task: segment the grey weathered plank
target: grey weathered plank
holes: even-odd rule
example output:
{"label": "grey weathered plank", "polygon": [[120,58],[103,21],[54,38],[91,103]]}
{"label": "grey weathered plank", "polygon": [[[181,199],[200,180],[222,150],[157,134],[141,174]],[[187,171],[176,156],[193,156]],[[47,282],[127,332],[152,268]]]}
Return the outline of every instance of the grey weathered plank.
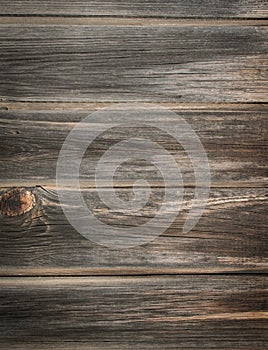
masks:
{"label": "grey weathered plank", "polygon": [[0,78],[1,82],[0,97],[1,101],[86,101],[101,102],[105,101],[198,102],[262,102],[267,100],[267,27],[255,26],[207,26],[203,27],[163,26],[101,26],[27,25],[9,26],[3,24],[0,28]]}
{"label": "grey weathered plank", "polygon": [[[267,343],[267,276],[197,276],[97,278],[56,278],[60,275],[119,275],[241,272],[262,273],[268,271],[267,199],[265,189],[267,182],[267,122],[267,109],[256,105],[256,110],[188,110],[181,113],[197,132],[208,153],[212,172],[212,189],[205,213],[191,233],[183,234],[182,230],[193,196],[194,178],[186,155],[165,135],[158,133],[155,138],[180,161],[186,188],[182,209],[176,220],[160,237],[143,246],[121,250],[107,248],[87,240],[72,228],[63,214],[54,187],[56,162],[61,145],[71,128],[88,113],[69,111],[35,111],[32,104],[27,112],[0,111],[0,197],[6,185],[44,185],[31,188],[38,201],[33,210],[15,218],[3,215],[3,200],[0,208],[0,276],[54,276],[54,278],[0,278],[0,347],[4,349],[204,349],[264,349]],[[44,102],[49,101],[70,102],[136,101],[197,102],[267,102],[267,31],[264,21],[254,20],[267,17],[267,4],[263,1],[202,1],[199,5],[192,1],[62,1],[4,1],[0,2],[0,107],[9,108],[13,101]],[[82,166],[84,197],[88,206],[102,222],[125,228],[143,223],[154,215],[161,203],[163,192],[158,174],[149,167],[132,162],[130,168],[147,173],[154,187],[149,202],[141,212],[133,214],[107,208],[98,197],[92,181],[94,170],[88,156],[97,159],[103,149],[111,144],[118,135],[107,134],[87,156]],[[117,180],[117,193],[124,199],[132,198],[131,177],[121,168]],[[175,200],[169,202],[167,212],[177,212]],[[143,130],[139,135],[148,137],[148,130]],[[104,182],[102,192],[110,193]],[[159,225],[165,227],[165,216]],[[232,18],[242,19],[236,23]]]}
{"label": "grey weathered plank", "polygon": [[[182,228],[186,220],[193,196],[193,190],[187,190],[180,213],[174,200],[170,202],[159,224],[164,233],[151,242],[138,247],[123,249],[114,249],[97,244],[83,237],[69,224],[62,211],[55,191],[51,189],[44,190],[40,188],[32,189],[37,197],[37,206],[29,213],[16,217],[8,217],[1,214],[0,237],[0,275],[51,275],[116,274],[125,274],[172,273],[191,272],[195,273],[206,272],[236,271],[268,272],[267,250],[268,246],[267,213],[267,201],[264,189],[215,189],[211,191],[206,210],[197,225],[188,233],[182,233]],[[134,225],[139,226],[151,218],[157,213],[162,202],[163,191],[155,188],[146,206],[138,213],[127,212],[109,209],[100,200],[95,190],[82,191],[87,205],[97,218],[108,225],[116,225],[126,230],[130,226]],[[166,225],[165,215],[171,212],[179,213],[177,218],[168,229]],[[131,189],[120,189],[119,194],[123,198],[131,197]],[[69,203],[75,209],[76,205]]]}
{"label": "grey weathered plank", "polygon": [[[259,187],[267,185],[267,108],[263,106],[256,106],[254,110],[240,110],[234,106],[232,110],[174,110],[174,116],[167,121],[161,113],[155,115],[155,120],[172,129],[177,120],[176,113],[187,121],[199,136],[207,153],[211,171],[212,187],[223,187],[248,186]],[[17,111],[0,111],[0,175],[2,186],[39,185],[55,185],[57,159],[63,143],[67,135],[77,123],[95,110],[87,111],[29,111],[25,110]],[[180,165],[185,185],[193,186],[195,182],[193,171],[188,155],[183,150],[173,139],[155,129],[138,129],[133,128],[128,131],[127,136],[134,136],[145,137],[157,142],[169,151]],[[91,186],[94,181],[96,163],[101,157],[104,151],[116,142],[122,140],[126,135],[115,132],[108,131],[86,154],[81,169],[81,179],[86,182],[86,186]],[[132,160],[129,164],[133,170],[139,170],[141,177],[150,175],[150,180],[154,185],[161,186],[161,178],[152,166]],[[129,173],[124,166],[118,173],[117,181],[118,185],[132,185]],[[98,123],[92,123],[91,129],[99,130],[105,121]]]}
{"label": "grey weathered plank", "polygon": [[83,0],[68,1],[62,0],[57,1],[49,0],[43,1],[33,0],[27,1],[23,0],[19,1],[14,1],[2,0],[0,6],[0,15],[26,15],[81,16],[108,16],[151,17],[194,18],[263,18],[267,17],[268,13],[267,3],[263,0],[251,0],[233,1],[229,0],[223,1],[215,1],[207,0],[203,1],[185,0],[169,0],[165,1],[157,0],[144,1],[140,0],[131,1],[101,0],[103,1]]}
{"label": "grey weathered plank", "polygon": [[239,349],[265,349],[268,339],[267,276],[202,276],[143,277],[63,278],[24,278],[0,279],[0,345],[8,344],[8,349],[30,349],[34,346],[46,349],[98,349],[102,348],[115,349]]}

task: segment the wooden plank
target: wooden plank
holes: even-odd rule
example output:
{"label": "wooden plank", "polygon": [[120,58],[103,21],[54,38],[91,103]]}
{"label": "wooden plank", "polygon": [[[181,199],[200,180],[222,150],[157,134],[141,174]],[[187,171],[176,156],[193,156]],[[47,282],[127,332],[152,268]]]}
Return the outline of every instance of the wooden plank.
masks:
{"label": "wooden plank", "polygon": [[266,49],[267,28],[255,26],[216,26],[211,27],[155,26],[146,27],[124,26],[106,26],[22,25],[0,25],[0,59],[1,63],[0,74],[1,83],[0,92],[0,100],[4,102],[13,101],[32,101],[103,102],[115,101],[180,102],[263,102],[267,100],[267,68]]}
{"label": "wooden plank", "polygon": [[[83,111],[89,113],[101,109],[106,108],[110,108],[116,103],[110,102],[103,103],[95,102],[37,102],[6,102],[0,101],[0,110],[5,111],[48,111],[64,111],[68,112],[73,111]],[[205,102],[201,103],[171,103],[161,102],[161,106],[168,109],[172,111],[213,111],[232,112],[242,111],[246,112],[267,111],[267,103],[209,103]]]}
{"label": "wooden plank", "polygon": [[42,349],[103,349],[226,349],[264,349],[267,343],[267,327],[268,323],[267,294],[268,281],[267,276],[202,276],[143,277],[101,278],[12,278],[0,280],[0,326],[1,332],[0,341],[2,345],[8,344],[8,349],[31,349],[35,346]]}
{"label": "wooden plank", "polygon": [[125,1],[105,0],[100,1],[86,0],[73,1],[69,0],[60,0],[56,2],[52,0],[46,0],[44,3],[37,0],[24,1],[26,0],[14,1],[2,0],[0,6],[0,15],[11,15],[72,16],[113,16],[136,17],[191,18],[265,18],[268,14],[267,3],[263,0],[251,0],[233,1],[229,0],[223,1],[216,1],[206,0],[201,2],[197,2],[193,0],[166,0],[168,1],[154,0],[147,1],[137,0],[133,1],[129,0]]}
{"label": "wooden plank", "polygon": [[77,17],[39,16],[0,16],[0,25],[12,25],[16,26],[20,25],[29,26],[42,26],[46,25],[55,26],[53,25],[78,26],[84,25],[91,26],[122,26],[145,27],[153,27],[157,26],[160,27],[164,26],[177,27],[179,26],[184,27],[222,27],[259,26],[257,27],[267,26],[267,19],[238,19],[234,20],[229,18],[225,19],[211,19],[203,18],[199,19],[179,18],[144,18],[114,17]]}
{"label": "wooden plank", "polygon": [[[179,116],[185,119],[200,138],[207,154],[211,170],[212,187],[241,187],[245,186],[262,187],[267,185],[267,107],[255,106],[255,110],[245,108],[244,110],[234,107],[230,110],[213,109],[193,110],[173,110],[174,113],[167,122],[160,108],[159,115],[155,114],[155,120],[161,125],[166,125],[171,131],[178,120]],[[19,111],[5,110],[0,111],[0,176],[3,186],[33,186],[37,185],[50,186],[55,186],[57,160],[63,143],[68,134],[76,124],[95,111],[91,106],[91,111],[31,111],[23,110]],[[186,186],[195,186],[195,180],[192,166],[188,155],[172,138],[158,130],[147,128],[148,129],[130,128],[127,134],[108,130],[85,155],[81,167],[81,180],[85,182],[87,187],[94,183],[96,163],[110,146],[126,137],[138,136],[157,142],[170,152],[180,166]],[[138,163],[134,158],[129,164],[133,171],[138,171],[147,178],[149,173],[151,182],[156,186],[161,186],[161,175],[155,171],[150,164]],[[117,185],[132,185],[125,167],[117,174]],[[90,129],[98,131],[104,124],[105,120],[98,123],[93,120]]]}
{"label": "wooden plank", "polygon": [[[44,190],[40,188],[31,189],[36,197],[37,206],[30,212],[22,216],[12,217],[1,215],[0,238],[0,275],[81,275],[128,274],[198,273],[233,272],[241,271],[248,272],[267,272],[268,264],[267,253],[268,241],[267,218],[267,200],[264,189],[216,189],[211,191],[206,210],[197,225],[188,233],[182,233],[182,228],[185,222],[193,196],[193,189],[187,189],[180,212],[175,201],[169,202],[159,224],[164,232],[152,242],[131,248],[119,249],[113,249],[86,239],[71,226],[64,215],[61,208],[55,191],[51,189]],[[157,212],[162,202],[163,190],[156,188],[152,190],[150,199],[144,208],[138,213],[133,213],[110,209],[100,200],[96,190],[83,191],[83,196],[89,209],[93,212],[94,216],[107,225],[116,225],[127,232],[128,227],[139,226],[152,218]],[[179,213],[172,225],[168,228],[165,215],[172,212]],[[131,189],[121,189],[118,194],[123,198],[131,196]]]}

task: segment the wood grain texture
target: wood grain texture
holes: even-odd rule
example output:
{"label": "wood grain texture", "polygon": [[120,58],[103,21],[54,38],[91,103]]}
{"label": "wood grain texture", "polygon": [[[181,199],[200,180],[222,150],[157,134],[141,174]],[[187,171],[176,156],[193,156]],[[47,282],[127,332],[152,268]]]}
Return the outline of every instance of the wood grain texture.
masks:
{"label": "wood grain texture", "polygon": [[[195,228],[186,234],[181,231],[186,219],[193,196],[193,190],[187,189],[180,213],[176,202],[171,201],[165,214],[175,211],[178,215],[173,224],[167,229],[164,215],[159,225],[163,225],[163,233],[153,241],[144,245],[126,249],[114,249],[104,246],[108,241],[103,238],[103,246],[86,239],[71,226],[63,214],[55,191],[51,189],[44,190],[40,188],[32,189],[39,204],[32,212],[18,217],[8,217],[1,214],[0,243],[0,275],[80,275],[87,274],[91,275],[116,274],[145,274],[219,272],[268,272],[267,250],[268,246],[267,213],[267,199],[263,189],[216,189],[211,191],[210,198],[205,212]],[[127,232],[128,227],[139,226],[153,217],[161,205],[163,196],[163,190],[157,188],[152,190],[150,199],[144,208],[136,213],[132,213],[110,209],[102,203],[96,190],[83,191],[83,196],[87,205],[97,218],[107,225],[116,225]],[[131,197],[132,189],[122,189],[117,193],[124,199]]]}
{"label": "wood grain texture", "polygon": [[267,3],[263,0],[246,0],[234,1],[230,0],[220,1],[215,1],[207,0],[203,1],[185,0],[169,0],[165,1],[157,0],[144,1],[140,0],[131,1],[105,0],[100,1],[84,0],[67,1],[61,0],[56,2],[52,0],[41,1],[35,0],[26,0],[14,1],[2,0],[0,6],[0,15],[26,15],[31,16],[36,15],[43,16],[47,15],[52,16],[106,16],[143,17],[202,18],[263,18],[267,17],[268,13]]}
{"label": "wood grain texture", "polygon": [[[55,112],[64,111],[68,112],[73,111],[83,111],[89,113],[100,109],[112,107],[115,103],[111,102],[102,103],[98,102],[60,102],[62,101],[54,102],[42,102],[38,101],[34,102],[6,102],[0,101],[0,111],[26,111],[30,112],[39,111],[53,111]],[[173,103],[161,102],[160,105],[172,111],[208,111],[237,112],[239,111],[244,112],[267,111],[267,103],[209,103],[205,102],[201,103]]]}
{"label": "wood grain texture", "polygon": [[232,19],[211,19],[203,18],[198,20],[189,18],[145,18],[115,17],[77,17],[39,16],[0,16],[0,26],[4,25],[7,26],[44,26],[44,25],[55,26],[97,26],[134,27],[198,27],[239,27],[243,26],[248,27],[256,26],[260,27],[267,26],[267,19],[236,19],[235,21]]}
{"label": "wood grain texture", "polygon": [[[242,110],[235,106],[231,109],[173,110],[174,114],[167,122],[164,118],[161,109],[155,116],[155,121],[164,124],[172,130],[173,126],[177,121],[177,115],[185,119],[197,133],[207,153],[211,170],[212,187],[266,187],[267,180],[267,106],[255,106],[254,109]],[[0,111],[0,176],[3,186],[34,186],[38,185],[49,186],[55,185],[56,173],[56,165],[60,150],[65,139],[74,126],[85,117],[96,110],[91,108],[86,111],[31,111],[23,110],[19,111],[5,110]],[[195,182],[193,170],[189,157],[183,149],[169,136],[155,128],[140,128],[136,126],[124,131],[109,130],[100,137],[86,153],[81,166],[81,180],[88,186],[94,187],[96,163],[113,144],[128,137],[141,137],[157,142],[170,152],[174,158],[180,165],[184,181],[186,186],[194,186]],[[131,159],[128,165],[119,169],[116,180],[117,186],[132,186],[130,179],[134,171],[139,172],[139,177],[149,178],[153,186],[162,186],[162,178],[155,168],[148,164]],[[97,131],[106,122],[102,120],[99,124],[95,122],[89,128]],[[105,179],[103,184],[105,188]]]}
{"label": "wood grain texture", "polygon": [[32,349],[33,345],[46,349],[104,349],[226,349],[263,350],[267,343],[268,317],[267,296],[268,281],[266,276],[181,276],[163,277],[83,278],[24,278],[0,279],[0,344],[4,345],[8,343],[8,348]]}
{"label": "wood grain texture", "polygon": [[[31,0],[11,1],[1,0],[0,5],[0,306],[0,348],[23,350],[150,349],[264,350],[268,343],[268,277],[267,179],[267,105],[259,103],[267,103],[267,24],[268,6],[264,0],[214,1],[161,0],[43,1]],[[167,228],[165,214],[159,224],[164,232],[152,242],[127,249],[112,249],[87,240],[72,227],[64,215],[55,187],[56,163],[62,143],[74,125],[91,112],[115,102],[158,102],[180,114],[198,134],[208,155],[211,169],[212,187],[206,209],[197,225],[187,234],[182,231],[194,198],[195,181],[188,155],[165,133],[148,128],[140,130],[133,126],[125,133],[121,130],[105,132],[87,151],[81,166],[81,183],[83,199],[96,218],[106,224],[121,228],[127,236],[129,227],[139,226],[154,217],[164,200],[164,184],[159,172],[147,162],[133,160],[118,168],[114,180],[117,195],[126,202],[133,198],[133,173],[150,181],[151,194],[144,208],[136,212],[114,210],[101,202],[100,193],[110,195],[111,191],[104,180],[97,193],[94,180],[96,162],[107,148],[122,138],[136,132],[138,136],[149,138],[165,147],[180,165],[184,182],[184,195],[181,210],[175,197],[169,200],[164,214],[177,213],[175,221]],[[5,192],[9,186],[25,186],[26,190]],[[163,120],[156,114],[157,121],[174,124],[178,118]],[[104,122],[98,121],[90,126],[97,131]],[[68,206],[81,217],[72,201]],[[68,188],[71,199],[75,188]]]}
{"label": "wood grain texture", "polygon": [[32,101],[103,102],[107,101],[184,102],[263,102],[267,100],[267,27],[257,26],[216,26],[211,27],[155,26],[151,27],[107,26],[22,25],[14,26],[0,25],[0,78],[1,82],[0,93],[0,101]]}

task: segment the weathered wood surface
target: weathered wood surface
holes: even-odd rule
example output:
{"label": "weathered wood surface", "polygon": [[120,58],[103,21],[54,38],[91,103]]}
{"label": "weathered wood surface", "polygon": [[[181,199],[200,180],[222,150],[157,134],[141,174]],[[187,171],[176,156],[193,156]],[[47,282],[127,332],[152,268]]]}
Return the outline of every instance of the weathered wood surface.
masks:
{"label": "weathered wood surface", "polygon": [[[267,213],[267,200],[263,189],[216,189],[211,191],[210,198],[205,212],[195,228],[188,233],[182,233],[182,228],[186,219],[193,194],[193,190],[187,189],[181,211],[170,228],[165,230],[166,224],[164,214],[161,223],[164,233],[148,244],[126,249],[114,249],[99,245],[81,236],[69,223],[62,212],[55,190],[50,189],[44,190],[40,188],[32,189],[37,197],[38,206],[25,216],[11,217],[1,215],[0,256],[1,275],[48,275],[119,274],[192,273],[232,271],[257,272],[267,272],[268,264],[267,253],[268,246]],[[139,226],[154,216],[162,202],[163,191],[157,188],[152,190],[152,194],[147,205],[138,213],[121,212],[117,210],[111,210],[101,202],[95,190],[84,191],[83,195],[88,206],[97,218],[108,225],[116,225],[122,228],[127,228],[133,225]],[[131,197],[131,189],[120,189],[118,194],[125,199]],[[178,212],[177,202],[171,202],[168,206],[167,213],[174,211]]]}
{"label": "weathered wood surface", "polygon": [[185,0],[169,0],[165,1],[157,0],[144,1],[140,0],[129,0],[125,1],[105,0],[100,1],[86,0],[61,0],[57,1],[49,0],[44,1],[32,0],[11,1],[5,0],[1,0],[0,7],[0,15],[26,15],[30,16],[34,15],[49,16],[112,16],[144,17],[201,18],[264,18],[268,16],[267,4],[265,0],[248,0],[234,1],[230,0],[220,1],[215,1],[207,0],[203,1]]}
{"label": "weathered wood surface", "polygon": [[[227,349],[262,350],[266,348],[268,337],[267,277],[251,276],[189,276],[157,277],[63,278],[24,278],[0,279],[0,344],[10,349],[31,349],[33,345],[42,349],[103,349]],[[32,344],[29,348],[28,341]]]}
{"label": "weathered wood surface", "polygon": [[100,102],[107,101],[188,102],[263,102],[267,100],[267,27],[263,26],[188,26],[131,26],[79,25],[75,26],[57,25],[28,25],[0,25],[0,81],[0,100],[5,101],[83,101]]}
{"label": "weathered wood surface", "polygon": [[[87,240],[74,230],[61,211],[55,188],[56,164],[60,149],[65,138],[75,124],[94,111],[85,110],[67,111],[1,110],[1,173],[2,187],[29,185],[39,198],[37,210],[25,217],[11,218],[1,215],[1,275],[34,274],[50,274],[159,273],[239,271],[267,271],[268,264],[267,257],[266,187],[267,183],[267,107],[260,105],[248,109],[234,106],[226,108],[196,110],[192,109],[174,110],[187,121],[198,134],[207,152],[211,168],[212,182],[212,189],[206,211],[196,228],[188,234],[181,234],[194,193],[194,175],[187,155],[167,136],[158,131],[154,137],[151,129],[133,130],[137,135],[158,141],[179,161],[185,182],[185,198],[181,213],[175,222],[164,234],[148,245],[121,251],[115,251],[97,245]],[[135,215],[119,213],[108,208],[101,202],[94,188],[94,164],[113,143],[119,141],[122,136],[120,132],[108,133],[95,144],[85,156],[85,161],[81,166],[82,184],[87,204],[97,217],[109,224],[116,224],[122,227],[130,225],[139,225],[156,213],[163,198],[163,184],[159,175],[151,166],[138,163],[134,160],[118,172],[115,181],[119,196],[128,199],[132,192],[133,171],[137,171],[139,178],[148,178],[152,186],[152,196],[147,206],[142,212]],[[175,201],[169,204],[170,211],[178,211],[177,205]],[[172,126],[176,121],[176,115],[168,121]],[[98,130],[101,124],[93,123],[92,128]],[[104,180],[103,191],[109,191]],[[161,122],[161,113],[155,117]],[[39,187],[34,187],[41,184],[48,192]]]}
{"label": "weathered wood surface", "polygon": [[[178,1],[174,0],[126,1],[69,1],[10,1],[2,0],[0,6],[0,196],[9,186],[25,186],[23,201],[31,198],[29,209],[25,203],[17,212],[24,215],[13,217],[4,216],[17,207],[3,206],[3,196],[0,206],[0,349],[82,349],[201,349],[264,350],[268,342],[267,278],[268,266],[267,193],[267,106],[259,104],[267,101],[267,4],[264,0],[218,1]],[[154,136],[180,162],[185,188],[185,193],[181,211],[173,224],[152,242],[133,248],[118,250],[104,247],[86,239],[72,227],[63,214],[55,188],[56,161],[63,141],[74,124],[97,108],[119,102],[150,102],[164,104],[184,117],[198,134],[207,152],[211,168],[212,188],[205,212],[194,229],[185,235],[182,231],[194,194],[194,177],[187,155],[168,137],[160,133]],[[140,213],[121,213],[104,206],[94,188],[92,164],[119,135],[107,133],[87,154],[81,168],[83,196],[89,208],[103,222],[125,228],[143,223],[154,215],[163,200],[163,184],[157,173],[146,164],[128,163],[130,169],[149,174],[152,192],[148,203]],[[121,167],[116,179],[117,193],[123,199],[132,198],[132,184],[125,169]],[[176,201],[171,200],[166,212],[177,212]],[[110,191],[103,181],[102,192]],[[148,136],[148,130],[143,130],[139,135]]]}
{"label": "weathered wood surface", "polygon": [[[164,120],[163,113],[159,109],[159,116],[156,112],[155,121],[167,125],[171,129],[178,119],[175,113],[187,121],[200,138],[207,153],[211,170],[212,187],[265,187],[267,183],[267,126],[267,106],[255,106],[254,110],[240,109],[235,106],[230,110],[219,109],[191,110],[174,110],[174,116],[170,117],[169,121]],[[95,111],[91,109],[86,111],[31,111],[23,110],[19,111],[5,110],[0,111],[0,175],[2,186],[34,186],[39,185],[48,186],[55,185],[57,159],[64,140],[75,124]],[[81,168],[81,178],[85,183],[86,187],[91,186],[94,181],[96,163],[110,146],[126,137],[145,137],[157,142],[168,150],[180,165],[185,186],[194,186],[195,182],[193,171],[189,157],[186,153],[172,138],[156,129],[142,129],[133,127],[128,134],[108,130],[84,156]],[[129,180],[135,171],[139,171],[140,176],[149,177],[151,182],[154,186],[161,186],[161,178],[152,166],[132,160],[129,164],[118,171],[116,181],[118,186],[133,184]],[[91,129],[98,130],[105,121],[98,123],[92,121]]]}

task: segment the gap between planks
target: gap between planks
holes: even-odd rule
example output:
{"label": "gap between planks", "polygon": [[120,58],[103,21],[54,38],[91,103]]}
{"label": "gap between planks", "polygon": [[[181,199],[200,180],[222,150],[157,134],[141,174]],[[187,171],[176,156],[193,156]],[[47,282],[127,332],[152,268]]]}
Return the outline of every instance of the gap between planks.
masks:
{"label": "gap between planks", "polygon": [[231,268],[227,267],[217,268],[190,268],[186,269],[158,268],[98,268],[57,268],[53,267],[49,268],[6,268],[2,267],[0,270],[0,278],[14,278],[18,277],[29,278],[33,277],[52,278],[73,278],[94,277],[98,278],[105,277],[148,277],[152,276],[156,277],[173,276],[195,276],[202,275],[225,276],[248,275],[257,275],[268,276],[268,269],[255,269],[244,270],[240,268]]}
{"label": "gap between planks", "polygon": [[[14,187],[39,188],[43,189],[45,191],[56,191],[57,188],[55,179],[47,180],[43,180],[38,181],[37,179],[32,181],[19,179],[19,180],[6,181],[1,183],[0,187],[0,191],[4,191],[9,188]],[[255,182],[245,181],[225,182],[212,182],[210,186],[211,189],[237,189],[242,188],[246,189],[261,188],[266,189],[268,186],[266,179],[262,181]],[[81,181],[80,184],[80,189],[92,190],[96,190],[96,184],[89,181],[85,182]],[[130,182],[122,184],[118,183],[112,189],[126,189],[133,188],[133,183]],[[197,186],[193,183],[185,182],[183,188],[186,189],[193,189]],[[161,184],[153,183],[149,186],[154,189],[161,189],[166,188]],[[102,183],[101,189],[105,190],[111,188],[106,185]],[[72,191],[77,189],[70,187],[64,189]]]}
{"label": "gap between planks", "polygon": [[139,18],[105,17],[77,17],[45,16],[47,17],[39,16],[0,16],[0,25],[31,25],[35,26],[54,25],[66,25],[109,26],[183,26],[198,27],[225,26],[268,26],[268,20],[262,19],[183,19],[161,18]]}

